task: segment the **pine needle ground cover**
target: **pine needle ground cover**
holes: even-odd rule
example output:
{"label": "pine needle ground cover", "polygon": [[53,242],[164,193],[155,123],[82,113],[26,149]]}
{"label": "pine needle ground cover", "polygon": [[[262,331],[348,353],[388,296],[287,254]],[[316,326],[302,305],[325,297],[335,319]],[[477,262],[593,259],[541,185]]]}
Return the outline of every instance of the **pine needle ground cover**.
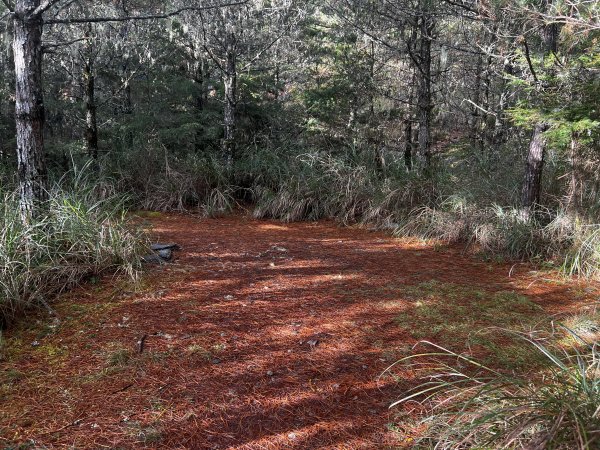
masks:
{"label": "pine needle ground cover", "polygon": [[422,339],[445,345],[458,353],[468,351],[496,370],[536,375],[547,363],[529,351],[528,344],[493,331],[497,328],[552,330],[548,317],[557,313],[583,324],[573,312],[596,300],[600,292],[595,284],[568,281],[525,264],[509,265],[474,259],[456,248],[404,239],[356,228],[341,228],[330,222],[285,224],[239,216],[209,220],[167,213],[147,215],[140,219],[153,225],[153,240],[178,242],[183,248],[173,264],[153,267],[138,286],[106,276],[89,287],[68,293],[54,305],[60,323],[42,313],[3,334],[0,380],[0,444],[5,447],[148,448],[358,448],[413,447],[419,432],[425,431],[418,423],[424,409],[412,402],[388,407],[422,382],[419,371],[400,365],[386,371],[395,362],[414,353],[413,346]]}

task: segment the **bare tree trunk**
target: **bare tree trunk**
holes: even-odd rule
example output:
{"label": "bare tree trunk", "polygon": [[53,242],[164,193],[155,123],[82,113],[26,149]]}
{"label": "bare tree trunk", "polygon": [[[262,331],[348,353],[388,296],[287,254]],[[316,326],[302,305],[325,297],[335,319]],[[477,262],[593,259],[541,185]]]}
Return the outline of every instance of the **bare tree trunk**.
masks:
{"label": "bare tree trunk", "polygon": [[524,210],[524,214],[527,218],[531,209],[534,205],[540,203],[542,175],[545,154],[546,140],[543,133],[550,127],[545,123],[539,123],[535,126],[529,149],[525,174],[525,181],[523,185],[522,196],[522,206]]}
{"label": "bare tree trunk", "polygon": [[[3,89],[8,93],[14,92],[15,86],[15,66],[13,45],[7,45],[5,57],[6,59],[6,68],[4,72]],[[7,95],[5,100],[6,102],[6,116],[7,124],[11,125],[10,129],[6,131],[8,135],[16,135],[16,131],[14,128],[16,123],[15,114],[15,95]],[[7,43],[13,44],[14,40],[14,21],[9,20],[6,24]],[[9,149],[5,149],[5,156],[7,157],[15,151],[11,148]]]}
{"label": "bare tree trunk", "polygon": [[[483,90],[482,103],[482,109],[485,111],[483,119],[483,128],[481,132],[480,143],[482,153],[487,146],[488,149],[492,146],[496,123],[499,118],[486,112],[490,110],[490,102],[492,83],[493,64],[494,60],[492,56],[488,55],[482,77]],[[490,47],[494,46],[496,41],[495,33],[493,33],[490,39]]]}
{"label": "bare tree trunk", "polygon": [[88,156],[96,161],[98,157],[98,138],[97,115],[97,108],[95,100],[95,77],[93,73],[93,45],[92,41],[91,24],[86,31],[85,36],[87,38],[86,45],[86,58],[83,75],[84,79],[85,93],[86,123],[86,129],[85,134]]}
{"label": "bare tree trunk", "polygon": [[16,130],[21,217],[24,222],[28,222],[36,218],[41,214],[44,202],[48,199],[48,185],[47,170],[45,162],[43,129],[45,118],[42,84],[42,40],[43,23],[41,15],[32,13],[39,4],[39,0],[19,0],[15,7],[13,48],[15,61],[16,93]]}
{"label": "bare tree trunk", "polygon": [[412,151],[413,147],[412,136],[412,121],[409,115],[404,121],[404,157],[405,165],[408,171],[412,171]]}
{"label": "bare tree trunk", "polygon": [[88,155],[95,160],[98,158],[98,139],[97,116],[97,108],[95,102],[95,78],[91,71],[89,64],[86,64],[84,76],[86,84],[85,88],[86,120],[86,140]]}
{"label": "bare tree trunk", "polygon": [[[204,61],[199,51],[194,51],[193,72],[193,81],[198,87],[198,91],[195,100],[195,105],[198,116],[198,122],[201,123],[201,115],[204,110],[205,104],[205,99],[204,95],[205,90],[204,81],[205,74],[204,73]],[[198,126],[195,136],[195,147],[196,151],[200,151],[204,132],[202,126]]]}
{"label": "bare tree trunk", "polygon": [[432,111],[433,107],[432,102],[432,53],[431,49],[432,45],[432,35],[435,28],[435,22],[431,10],[430,0],[423,0],[419,20],[419,32],[420,36],[419,49],[419,79],[417,104],[419,128],[418,135],[419,149],[421,154],[424,158],[426,172],[430,170],[431,166],[431,133]]}
{"label": "bare tree trunk", "polygon": [[235,37],[230,33],[228,37],[226,60],[226,64],[224,76],[225,102],[224,109],[224,134],[223,149],[228,165],[232,163],[235,153],[236,110],[237,100],[237,70],[236,63],[237,57],[235,49]]}
{"label": "bare tree trunk", "polygon": [[482,152],[481,137],[482,124],[480,108],[482,86],[483,64],[483,58],[480,53],[477,58],[475,80],[475,86],[472,101],[474,105],[471,105],[470,132],[471,145],[478,150]]}

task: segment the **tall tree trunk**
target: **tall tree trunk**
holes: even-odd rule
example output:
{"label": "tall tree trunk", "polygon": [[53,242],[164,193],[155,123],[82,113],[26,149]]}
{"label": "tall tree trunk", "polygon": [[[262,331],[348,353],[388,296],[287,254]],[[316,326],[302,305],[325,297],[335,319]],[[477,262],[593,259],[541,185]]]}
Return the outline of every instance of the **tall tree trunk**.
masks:
{"label": "tall tree trunk", "polygon": [[226,64],[224,76],[225,103],[224,108],[224,134],[223,149],[228,165],[232,163],[235,156],[236,145],[235,141],[236,121],[237,89],[237,57],[235,49],[235,36],[230,32],[228,38],[226,57]]}
{"label": "tall tree trunk", "polygon": [[198,116],[198,121],[199,125],[195,134],[195,147],[196,151],[201,150],[201,145],[204,134],[204,129],[200,125],[202,121],[201,115],[204,110],[205,103],[204,68],[204,61],[199,51],[194,51],[193,72],[193,81],[198,87],[198,91],[195,100],[195,105]]}
{"label": "tall tree trunk", "polygon": [[94,160],[98,159],[98,138],[97,115],[97,108],[95,100],[95,77],[93,73],[93,45],[92,40],[91,25],[89,25],[85,33],[86,41],[86,51],[84,68],[83,72],[85,91],[86,126],[85,137],[88,156]]}
{"label": "tall tree trunk", "polygon": [[[529,149],[525,174],[522,191],[522,207],[524,216],[529,217],[533,206],[539,202],[541,195],[541,183],[546,147],[546,140],[542,134],[549,129],[548,123],[540,122],[535,125],[532,139]],[[541,32],[545,47],[545,55],[552,53],[556,53],[558,44],[558,35],[560,28],[555,24],[551,24],[543,27]],[[548,10],[552,3],[552,0],[543,0],[544,10]]]}
{"label": "tall tree trunk", "polygon": [[98,139],[97,116],[97,109],[95,101],[95,78],[88,63],[85,67],[84,75],[85,83],[85,95],[86,117],[86,131],[85,133],[88,156],[95,160],[98,158]]}
{"label": "tall tree trunk", "polygon": [[482,76],[483,93],[482,98],[482,108],[485,112],[483,118],[483,128],[480,139],[482,152],[487,148],[491,148],[493,144],[493,139],[496,125],[496,121],[500,120],[500,111],[497,116],[491,115],[487,112],[490,108],[490,100],[492,88],[492,79],[494,59],[491,53],[491,49],[495,46],[497,38],[496,37],[496,28],[494,27],[490,36],[488,55],[486,61]]}
{"label": "tall tree trunk", "polygon": [[[15,97],[13,94],[15,87],[15,67],[13,41],[14,43],[14,21],[9,20],[6,24],[7,46],[5,53],[6,63],[5,61],[6,67],[4,71],[3,87],[7,95],[5,99],[6,103],[6,115],[5,119],[7,124],[10,124],[10,128],[7,131],[7,135],[16,135],[15,124],[16,124],[15,115]],[[8,157],[10,152],[11,156],[14,151],[11,147],[10,149],[5,149],[5,156]]]}
{"label": "tall tree trunk", "polygon": [[432,102],[432,35],[435,28],[435,21],[432,14],[430,0],[422,0],[419,22],[419,79],[417,104],[419,128],[418,135],[419,150],[424,159],[426,173],[431,169],[431,133],[432,111],[433,107]]}
{"label": "tall tree trunk", "polygon": [[540,203],[541,193],[542,170],[544,164],[546,141],[543,133],[548,130],[549,126],[545,123],[538,123],[535,126],[530,144],[526,166],[525,177],[525,181],[523,185],[522,196],[522,204],[524,215],[528,218],[531,209],[534,205]]}
{"label": "tall tree trunk", "polygon": [[369,67],[369,84],[368,88],[369,92],[369,123],[371,124],[374,119],[375,113],[375,97],[376,93],[375,84],[375,68],[376,64],[375,49],[375,43],[373,39],[371,39],[370,44]]}
{"label": "tall tree trunk", "polygon": [[16,3],[14,18],[14,32],[13,45],[15,64],[16,87],[15,98],[16,131],[20,200],[20,210],[22,221],[27,222],[40,216],[42,212],[44,203],[48,197],[48,181],[44,150],[44,138],[43,133],[45,116],[42,85],[42,39],[43,23],[41,15],[32,13],[39,4],[40,0],[21,0]]}

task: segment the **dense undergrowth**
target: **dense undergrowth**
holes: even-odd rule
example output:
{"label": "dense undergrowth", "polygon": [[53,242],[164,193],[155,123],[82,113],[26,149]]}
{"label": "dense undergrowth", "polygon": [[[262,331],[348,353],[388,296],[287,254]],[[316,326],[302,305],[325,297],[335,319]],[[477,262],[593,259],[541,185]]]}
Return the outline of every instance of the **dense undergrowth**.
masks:
{"label": "dense undergrowth", "polygon": [[0,207],[0,322],[6,324],[32,307],[41,305],[47,307],[51,298],[57,294],[89,277],[109,271],[118,272],[135,278],[139,267],[144,237],[129,226],[123,197],[111,192],[106,183],[97,183],[85,175],[89,168],[81,173],[70,173],[55,184],[50,193],[43,218],[28,224],[23,223],[19,216],[17,195],[8,188],[4,190]]}

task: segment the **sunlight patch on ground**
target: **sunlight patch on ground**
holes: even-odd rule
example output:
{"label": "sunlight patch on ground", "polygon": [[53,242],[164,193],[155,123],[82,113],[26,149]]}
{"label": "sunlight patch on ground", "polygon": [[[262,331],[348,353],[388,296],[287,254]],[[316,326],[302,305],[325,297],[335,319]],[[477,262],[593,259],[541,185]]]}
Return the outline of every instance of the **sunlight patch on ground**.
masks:
{"label": "sunlight patch on ground", "polygon": [[269,224],[262,224],[257,227],[257,228],[262,231],[288,231],[290,228],[286,226],[281,225]]}

